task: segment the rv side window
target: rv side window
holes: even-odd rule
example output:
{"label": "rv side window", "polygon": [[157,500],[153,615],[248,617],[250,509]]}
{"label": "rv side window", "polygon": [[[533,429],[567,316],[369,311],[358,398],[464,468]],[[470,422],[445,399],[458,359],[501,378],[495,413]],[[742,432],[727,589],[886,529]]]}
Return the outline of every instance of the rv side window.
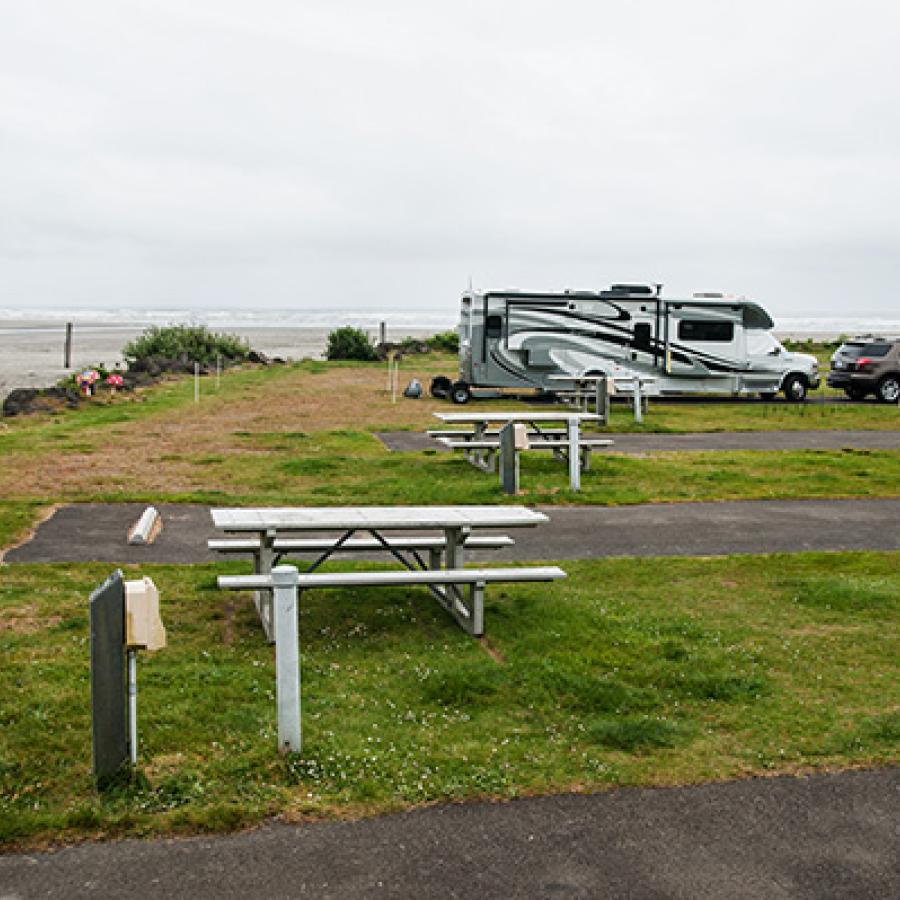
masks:
{"label": "rv side window", "polygon": [[500,338],[502,334],[502,317],[498,315],[489,315],[486,320],[486,336],[489,338]]}
{"label": "rv side window", "polygon": [[734,336],[734,323],[726,321],[700,320],[680,320],[678,330],[678,336],[681,340],[702,342],[703,341],[724,343],[731,342]]}

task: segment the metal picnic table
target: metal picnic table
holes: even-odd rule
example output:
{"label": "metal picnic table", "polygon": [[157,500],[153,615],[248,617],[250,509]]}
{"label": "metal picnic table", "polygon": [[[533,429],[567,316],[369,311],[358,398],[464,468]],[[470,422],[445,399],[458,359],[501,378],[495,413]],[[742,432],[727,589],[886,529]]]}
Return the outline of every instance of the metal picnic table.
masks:
{"label": "metal picnic table", "polygon": [[[343,507],[211,509],[214,525],[226,532],[258,535],[257,572],[250,576],[221,576],[218,581],[221,588],[257,590],[257,606],[265,627],[268,620],[274,638],[276,661],[276,700],[278,711],[278,748],[283,752],[295,752],[301,749],[298,607],[300,590],[315,588],[362,587],[421,584],[427,587],[467,633],[476,636],[483,634],[485,584],[496,582],[549,581],[565,577],[565,573],[556,566],[485,569],[463,569],[465,541],[473,529],[532,527],[548,521],[547,515],[519,506],[455,506],[451,507]],[[404,565],[402,571],[339,572],[317,573],[318,568],[360,531],[370,534],[380,548]],[[329,532],[323,551],[302,574],[293,566],[279,565],[278,536]],[[415,531],[443,532],[443,553],[429,553],[429,564],[413,549],[405,554],[397,547],[411,545],[391,538],[398,532]],[[462,586],[470,588],[470,605],[465,604]]]}
{"label": "metal picnic table", "polygon": [[[522,410],[500,411],[433,413],[435,417],[448,425],[472,425],[472,431],[441,432],[440,440],[453,449],[462,449],[468,462],[484,471],[493,472],[499,447],[499,440],[488,439],[488,427],[493,424],[497,425],[522,424],[528,427],[529,449],[547,448],[553,450],[554,454],[568,462],[570,483],[573,490],[580,490],[580,469],[586,465],[590,447],[608,445],[611,441],[582,440],[580,426],[584,423],[604,423],[604,416],[600,414],[563,410],[558,412]],[[564,437],[560,438],[560,430],[547,427],[554,423],[565,425]]]}

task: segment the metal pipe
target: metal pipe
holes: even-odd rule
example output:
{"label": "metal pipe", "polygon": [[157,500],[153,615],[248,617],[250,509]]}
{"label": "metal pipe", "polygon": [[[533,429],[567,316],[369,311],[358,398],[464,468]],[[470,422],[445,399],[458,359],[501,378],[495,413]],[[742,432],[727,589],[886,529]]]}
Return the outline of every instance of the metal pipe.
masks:
{"label": "metal pipe", "polygon": [[132,766],[137,766],[137,749],[138,745],[137,728],[137,651],[130,648],[127,652],[129,724],[129,741],[130,759]]}

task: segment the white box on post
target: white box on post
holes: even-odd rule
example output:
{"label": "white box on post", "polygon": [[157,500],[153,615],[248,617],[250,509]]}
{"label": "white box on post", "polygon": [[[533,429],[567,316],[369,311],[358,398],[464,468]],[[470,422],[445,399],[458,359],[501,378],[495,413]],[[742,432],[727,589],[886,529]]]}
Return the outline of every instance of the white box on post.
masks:
{"label": "white box on post", "polygon": [[125,581],[126,617],[126,646],[130,649],[144,649],[150,651],[158,650],[166,646],[166,633],[159,612],[159,592],[151,578],[145,576],[141,580]]}

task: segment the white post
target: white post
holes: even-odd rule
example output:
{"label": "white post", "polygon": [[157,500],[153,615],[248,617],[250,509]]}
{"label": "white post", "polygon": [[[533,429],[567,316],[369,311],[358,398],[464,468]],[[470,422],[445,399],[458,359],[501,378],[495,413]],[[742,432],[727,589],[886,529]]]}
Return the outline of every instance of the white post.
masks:
{"label": "white post", "polygon": [[641,423],[643,420],[643,410],[640,377],[636,375],[633,380],[633,392],[634,414],[634,418],[637,423]]}
{"label": "white post", "polygon": [[278,725],[278,748],[280,753],[299,752],[301,748],[301,716],[299,643],[297,567],[289,565],[279,565],[274,568],[271,575],[274,595],[274,614],[276,669],[276,694]]}
{"label": "white post", "polygon": [[568,453],[570,488],[574,491],[580,491],[580,461],[579,419],[573,416],[568,418],[567,423]]}
{"label": "white post", "polygon": [[387,392],[392,395],[393,385],[393,354],[390,352],[387,356]]}
{"label": "white post", "polygon": [[392,403],[396,403],[397,399],[399,376],[399,357],[393,361],[393,374],[391,382],[391,389]]}
{"label": "white post", "polygon": [[200,394],[199,367],[199,362],[194,362],[194,402],[199,404]]}
{"label": "white post", "polygon": [[138,755],[137,718],[137,669],[136,665],[137,651],[132,648],[127,651],[129,730],[129,743],[130,759],[132,766],[136,766]]}

